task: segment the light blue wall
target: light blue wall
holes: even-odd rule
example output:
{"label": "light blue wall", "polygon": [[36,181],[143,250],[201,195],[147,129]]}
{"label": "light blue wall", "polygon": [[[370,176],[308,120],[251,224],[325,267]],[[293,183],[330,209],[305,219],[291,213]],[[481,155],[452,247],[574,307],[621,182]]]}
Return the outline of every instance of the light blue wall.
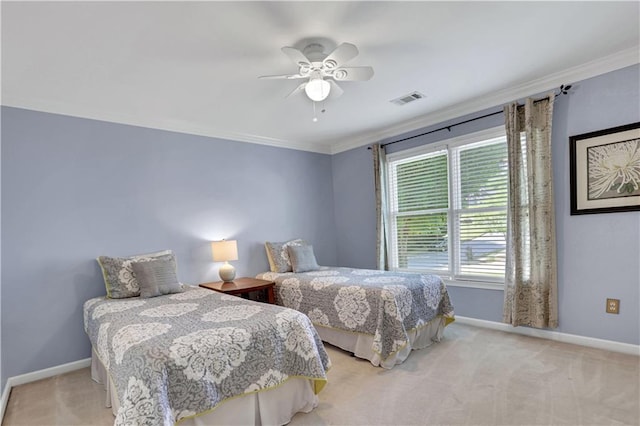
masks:
{"label": "light blue wall", "polygon": [[373,165],[371,154],[366,148],[360,148],[332,156],[333,172],[334,203],[336,222],[337,252],[338,266],[346,266],[360,268],[376,268],[375,258],[376,236],[375,230],[376,222],[376,212],[374,188]]}
{"label": "light blue wall", "polygon": [[[301,237],[313,242],[320,264],[375,268],[375,208],[371,152],[364,147],[330,156],[2,107],[1,184],[2,257],[0,318],[2,357],[2,388],[5,378],[89,357],[89,343],[82,328],[82,302],[105,291],[95,257],[102,254],[124,255],[170,248],[178,255],[179,279],[194,283],[217,279],[217,265],[212,264],[209,240],[235,237],[239,243],[238,275],[251,276],[268,268],[262,242]],[[558,234],[560,328],[562,332],[639,344],[640,212],[569,216],[568,136],[640,121],[640,66],[634,66],[575,84],[571,95],[559,98],[555,104],[553,145]],[[458,315],[501,321],[502,291],[451,287],[451,296]],[[503,124],[500,115],[389,147],[390,152]],[[621,313],[617,316],[603,313],[606,297],[621,298]],[[443,123],[453,124],[470,116]]]}
{"label": "light blue wall", "polygon": [[179,279],[189,284],[217,280],[217,265],[212,262],[209,242],[214,239],[236,238],[239,246],[239,260],[234,262],[239,276],[251,276],[268,269],[263,243],[301,237],[313,243],[320,264],[336,264],[331,157],[327,155],[221,140],[18,109],[2,107],[2,300],[2,388],[9,377],[90,357],[90,344],[83,330],[82,303],[91,297],[106,294],[96,259],[98,255],[127,255],[169,248],[177,253]]}
{"label": "light blue wall", "polygon": [[[636,65],[573,84],[571,95],[557,98],[554,109],[552,140],[558,248],[559,315],[559,331],[567,333],[634,344],[640,344],[640,212],[634,212],[575,216],[569,216],[569,136],[640,121],[640,66]],[[370,213],[375,207],[371,152],[364,147],[333,155],[334,191],[339,262],[343,265],[375,268],[375,217]],[[450,293],[455,310],[458,315],[501,322],[503,291],[450,287]],[[389,146],[387,152],[393,152],[504,124],[501,114],[423,137]],[[501,109],[496,108],[436,125],[393,139],[398,139]],[[620,315],[605,314],[605,301],[607,297],[621,299]]]}
{"label": "light blue wall", "polygon": [[[568,140],[570,136],[640,121],[640,64],[578,83],[573,94],[557,104],[554,116],[554,174],[558,251],[559,300],[561,328],[564,332],[635,344],[640,344],[640,212],[632,212],[570,216],[569,169],[569,147]],[[621,300],[620,315],[605,314],[605,298],[617,298]]]}
{"label": "light blue wall", "polygon": [[[0,389],[4,389],[5,382],[2,369],[2,328],[2,302],[1,304],[2,296],[2,258],[1,243],[0,246]],[[0,136],[0,188],[1,188],[2,180],[2,139]],[[0,223],[1,225],[2,209],[2,198],[0,193]],[[2,227],[0,224],[0,243],[2,240]],[[2,121],[0,116],[0,134],[1,136],[1,125]]]}

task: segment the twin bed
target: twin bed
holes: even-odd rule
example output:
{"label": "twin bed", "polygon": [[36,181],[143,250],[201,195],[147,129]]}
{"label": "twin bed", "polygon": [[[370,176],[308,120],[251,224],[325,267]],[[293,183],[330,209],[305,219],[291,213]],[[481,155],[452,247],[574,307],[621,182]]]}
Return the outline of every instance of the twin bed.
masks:
{"label": "twin bed", "polygon": [[[389,368],[404,361],[412,350],[425,347],[441,338],[445,326],[453,320],[453,312],[445,285],[438,276],[357,269],[319,267],[313,257],[308,270],[300,271],[305,259],[292,252],[292,257],[278,259],[284,272],[273,267],[273,256],[269,256],[272,271],[259,274],[258,278],[275,281],[278,306],[261,303],[178,283],[175,274],[175,257],[168,251],[124,258],[100,258],[108,296],[88,300],[84,305],[84,324],[92,345],[92,378],[106,386],[106,405],[112,407],[116,425],[137,425],[274,424],[287,424],[297,412],[310,412],[318,403],[318,394],[326,382],[330,361],[322,342],[327,342],[367,359],[374,365]],[[286,243],[282,243],[277,256],[288,254]],[[144,273],[153,271],[150,288]]]}
{"label": "twin bed", "polygon": [[357,357],[367,359],[374,365],[389,369],[405,360],[413,349],[422,349],[442,338],[444,327],[454,320],[454,314],[445,285],[438,276],[362,269],[320,267],[316,270],[298,273],[290,272],[265,272],[256,277],[276,282],[276,299],[278,304],[304,313],[310,318],[323,341],[353,353]]}
{"label": "twin bed", "polygon": [[139,425],[208,424],[286,424],[299,411],[310,412],[317,404],[317,394],[325,384],[330,361],[314,328],[306,316],[296,311],[188,286],[184,292],[145,299],[123,299],[93,298],[84,303],[85,329],[92,343],[92,378],[104,384],[107,390],[107,406],[112,406],[116,425]]}
{"label": "twin bed", "polygon": [[403,362],[413,349],[420,349],[440,340],[445,326],[454,320],[454,313],[445,284],[439,276],[413,273],[347,268],[334,268],[318,266],[312,246],[300,238],[284,242],[266,242],[265,247],[270,268],[269,272],[261,273],[256,277],[276,282],[276,303],[304,313],[310,318],[324,342],[332,344],[370,361],[374,365],[389,369]]}

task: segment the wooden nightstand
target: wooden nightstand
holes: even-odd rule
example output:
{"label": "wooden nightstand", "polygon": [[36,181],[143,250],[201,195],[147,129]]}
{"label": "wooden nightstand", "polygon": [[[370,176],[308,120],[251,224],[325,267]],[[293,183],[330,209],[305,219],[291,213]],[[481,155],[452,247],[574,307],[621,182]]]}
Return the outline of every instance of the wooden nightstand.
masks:
{"label": "wooden nightstand", "polygon": [[237,278],[232,282],[225,282],[221,281],[199,284],[199,286],[205,288],[227,294],[234,295],[245,295],[252,291],[266,290],[268,303],[275,304],[275,300],[274,287],[275,283],[271,281],[253,278],[244,277],[242,278]]}

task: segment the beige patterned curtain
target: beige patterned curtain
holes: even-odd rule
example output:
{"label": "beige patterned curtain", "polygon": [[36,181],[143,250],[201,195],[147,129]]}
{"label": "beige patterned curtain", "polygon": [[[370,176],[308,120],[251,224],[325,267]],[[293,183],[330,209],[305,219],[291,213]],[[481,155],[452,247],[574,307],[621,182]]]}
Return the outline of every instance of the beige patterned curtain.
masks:
{"label": "beige patterned curtain", "polygon": [[379,144],[374,144],[372,147],[374,170],[374,180],[376,200],[376,216],[377,220],[376,231],[377,233],[376,244],[377,268],[381,270],[388,270],[387,248],[386,225],[386,153],[384,147]]}
{"label": "beige patterned curtain", "polygon": [[551,156],[551,135],[554,95],[550,94],[547,98],[535,101],[528,99],[523,107],[515,103],[504,107],[509,160],[509,199],[506,273],[503,321],[514,326],[524,325],[539,328],[554,328],[558,327],[556,247],[552,165]]}

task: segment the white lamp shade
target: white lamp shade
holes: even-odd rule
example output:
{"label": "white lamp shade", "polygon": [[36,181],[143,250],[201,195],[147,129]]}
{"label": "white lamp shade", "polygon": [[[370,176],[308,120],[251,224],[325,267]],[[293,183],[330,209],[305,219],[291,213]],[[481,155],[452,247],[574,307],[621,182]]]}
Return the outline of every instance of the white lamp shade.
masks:
{"label": "white lamp shade", "polygon": [[312,100],[316,102],[322,101],[326,99],[330,92],[331,86],[329,82],[324,80],[321,78],[311,78],[309,82],[305,86],[305,91],[308,97]]}
{"label": "white lamp shade", "polygon": [[238,260],[237,245],[236,240],[223,240],[221,241],[215,241],[211,243],[212,248],[213,260],[216,262],[224,262],[229,261]]}

